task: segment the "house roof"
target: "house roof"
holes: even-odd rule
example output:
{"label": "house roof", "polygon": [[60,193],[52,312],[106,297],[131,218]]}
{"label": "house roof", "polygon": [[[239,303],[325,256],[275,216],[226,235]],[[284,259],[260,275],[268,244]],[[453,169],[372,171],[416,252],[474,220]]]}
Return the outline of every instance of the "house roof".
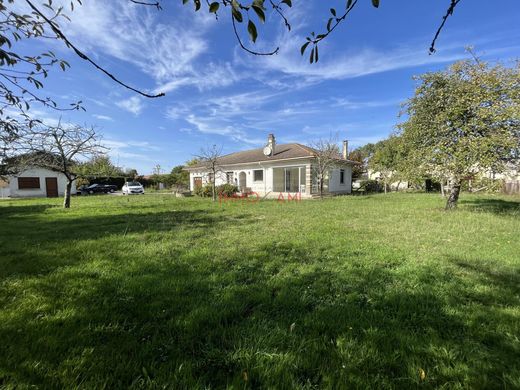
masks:
{"label": "house roof", "polygon": [[[313,158],[317,152],[315,149],[298,143],[292,143],[288,144],[276,144],[274,155],[268,156],[264,155],[263,148],[260,148],[243,151],[233,153],[222,156],[218,159],[220,165],[230,165],[275,161],[286,160],[300,158]],[[187,170],[202,168],[206,165],[202,163],[184,168]],[[357,162],[342,159],[338,159],[338,162],[341,162],[354,164]]]}

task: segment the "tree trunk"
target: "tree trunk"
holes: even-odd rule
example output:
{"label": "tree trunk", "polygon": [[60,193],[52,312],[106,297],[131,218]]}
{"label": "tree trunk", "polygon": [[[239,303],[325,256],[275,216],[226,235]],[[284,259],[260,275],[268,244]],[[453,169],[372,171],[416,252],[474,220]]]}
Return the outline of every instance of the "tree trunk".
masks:
{"label": "tree trunk", "polygon": [[456,209],[460,193],[461,185],[462,184],[458,181],[453,181],[451,191],[446,204],[445,209],[448,210]]}
{"label": "tree trunk", "polygon": [[444,197],[445,197],[445,190],[444,183],[444,179],[442,179],[440,185],[441,183],[441,196]]}
{"label": "tree trunk", "polygon": [[212,197],[213,201],[216,201],[217,196],[216,195],[216,190],[215,179],[212,183]]}
{"label": "tree trunk", "polygon": [[384,193],[387,194],[387,183],[385,178],[384,183]]}
{"label": "tree trunk", "polygon": [[319,176],[319,193],[320,199],[323,199],[323,184],[324,181],[323,178],[322,174],[320,178]]}
{"label": "tree trunk", "polygon": [[65,190],[63,206],[65,209],[70,208],[71,196],[72,181],[68,180],[67,183]]}

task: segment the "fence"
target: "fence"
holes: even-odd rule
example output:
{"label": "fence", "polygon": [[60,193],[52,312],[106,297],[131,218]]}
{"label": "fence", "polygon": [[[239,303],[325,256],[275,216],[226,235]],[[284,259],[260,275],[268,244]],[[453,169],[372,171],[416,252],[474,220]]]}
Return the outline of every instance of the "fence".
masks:
{"label": "fence", "polygon": [[505,181],[504,183],[503,192],[507,194],[520,194],[520,180],[511,180],[509,181]]}

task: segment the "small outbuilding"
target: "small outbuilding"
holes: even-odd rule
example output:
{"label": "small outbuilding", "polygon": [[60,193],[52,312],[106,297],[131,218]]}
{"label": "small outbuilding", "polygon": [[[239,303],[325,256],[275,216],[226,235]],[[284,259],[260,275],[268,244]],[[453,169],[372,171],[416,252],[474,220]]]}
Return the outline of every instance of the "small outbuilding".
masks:
{"label": "small outbuilding", "polygon": [[[4,187],[1,191],[1,196],[14,198],[31,197],[59,197],[64,195],[67,182],[66,176],[62,173],[45,168],[39,167],[30,167],[15,175],[7,176],[6,185],[4,181]],[[71,193],[76,194],[76,185],[73,181]]]}

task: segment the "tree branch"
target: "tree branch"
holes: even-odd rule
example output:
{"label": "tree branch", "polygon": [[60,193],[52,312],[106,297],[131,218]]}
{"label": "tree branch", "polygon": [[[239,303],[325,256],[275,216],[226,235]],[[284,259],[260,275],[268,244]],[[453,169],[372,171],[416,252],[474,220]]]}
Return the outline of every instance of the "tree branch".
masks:
{"label": "tree branch", "polygon": [[455,8],[461,0],[451,0],[451,3],[445,14],[439,27],[436,32],[429,49],[429,53],[430,55],[436,52],[435,45],[438,38],[449,16],[453,14]]}
{"label": "tree branch", "polygon": [[143,1],[134,0],[130,0],[131,2],[136,4],[150,6],[154,6],[159,10],[163,9],[162,8],[159,1],[158,1],[154,3],[147,2]]}
{"label": "tree branch", "polygon": [[240,45],[242,49],[251,54],[259,56],[271,56],[277,54],[279,51],[279,47],[276,47],[276,49],[270,52],[258,52],[248,49],[243,43],[238,33],[235,20],[232,14],[231,15],[232,23],[234,32],[239,44]]}
{"label": "tree branch", "polygon": [[155,95],[149,94],[141,91],[128,85],[121,81],[102,67],[95,62],[89,57],[77,48],[62,32],[59,28],[36,7],[33,4],[30,0],[25,0],[28,5],[41,17],[46,21],[53,31],[59,38],[65,42],[67,46],[73,49],[76,54],[82,59],[90,63],[97,69],[105,74],[115,82],[120,85],[126,88],[143,96],[150,98],[155,98],[164,96],[166,94],[162,93]]}

